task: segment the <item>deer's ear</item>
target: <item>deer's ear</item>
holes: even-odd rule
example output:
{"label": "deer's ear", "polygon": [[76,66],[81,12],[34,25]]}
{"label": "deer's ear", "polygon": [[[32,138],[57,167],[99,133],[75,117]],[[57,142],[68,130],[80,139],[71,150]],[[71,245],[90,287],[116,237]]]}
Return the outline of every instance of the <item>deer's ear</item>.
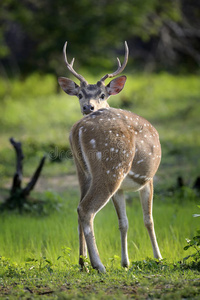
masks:
{"label": "deer's ear", "polygon": [[75,97],[78,93],[79,86],[73,81],[67,78],[63,77],[59,77],[58,80],[58,82],[61,87],[66,93],[70,95],[75,95]]}
{"label": "deer's ear", "polygon": [[110,82],[106,87],[107,91],[109,95],[115,95],[119,93],[123,88],[125,84],[127,77],[125,76],[121,76],[116,78],[111,81]]}

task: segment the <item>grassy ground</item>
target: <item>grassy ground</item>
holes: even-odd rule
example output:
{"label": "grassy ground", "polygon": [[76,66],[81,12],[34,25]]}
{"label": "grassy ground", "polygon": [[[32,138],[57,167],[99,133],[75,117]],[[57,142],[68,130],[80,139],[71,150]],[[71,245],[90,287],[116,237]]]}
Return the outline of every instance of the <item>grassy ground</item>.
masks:
{"label": "grassy ground", "polygon": [[[71,263],[76,263],[78,255],[77,222],[77,214],[76,209],[78,205],[78,192],[71,190],[61,198],[49,192],[45,194],[47,204],[42,216],[33,211],[34,215],[10,213],[1,214],[0,227],[4,229],[0,234],[0,251],[1,255],[5,256],[18,263],[23,263],[29,256],[38,258],[45,256],[55,263],[59,255],[61,255],[62,248],[66,246],[73,250],[70,256]],[[185,201],[180,205],[169,200],[162,200],[159,195],[154,202],[154,216],[155,226],[161,250],[163,257],[171,261],[178,261],[186,254],[183,248],[186,243],[185,238],[191,238],[199,224],[199,220],[191,216],[198,211],[195,201],[188,203]],[[103,210],[99,212],[95,219],[96,236],[99,249],[102,258],[105,264],[109,262],[109,259],[115,255],[120,256],[120,238],[118,230],[117,216],[111,202]],[[152,257],[152,251],[149,238],[143,223],[142,211],[138,197],[132,200],[128,198],[127,209],[127,213],[129,220],[129,252],[131,260],[140,260],[145,257]],[[179,200],[174,197],[177,202]],[[49,216],[47,212],[51,212]]]}
{"label": "grassy ground", "polygon": [[115,266],[107,269],[107,274],[99,274],[95,271],[91,271],[89,274],[80,272],[77,267],[66,267],[65,271],[58,269],[49,272],[49,263],[47,263],[48,267],[39,266],[39,264],[29,263],[24,267],[18,268],[11,266],[7,274],[7,278],[6,282],[1,289],[2,298],[7,299],[63,299],[154,299],[199,299],[200,290],[198,272],[190,270],[179,264],[168,265],[164,262],[159,264],[152,260],[150,260],[133,263],[129,270],[123,270]]}
{"label": "grassy ground", "polygon": [[[152,260],[152,250],[148,236],[143,224],[141,207],[137,196],[131,193],[127,195],[127,212],[130,226],[128,240],[131,265],[127,271],[120,268],[120,243],[116,213],[110,202],[95,218],[95,232],[101,258],[107,269],[107,274],[102,275],[91,269],[89,273],[81,273],[77,265],[78,249],[77,224],[77,209],[79,194],[74,178],[75,170],[69,152],[68,136],[71,125],[81,117],[77,99],[68,97],[63,93],[57,94],[55,78],[48,76],[42,77],[35,74],[22,82],[15,80],[8,81],[0,80],[0,108],[1,112],[0,125],[0,170],[1,182],[0,192],[1,200],[7,196],[15,166],[15,154],[8,141],[11,136],[22,142],[25,156],[24,165],[25,183],[30,177],[43,154],[47,153],[49,157],[43,171],[43,175],[37,187],[39,192],[33,193],[33,197],[43,200],[47,204],[42,207],[35,205],[28,214],[19,214],[15,212],[0,214],[0,297],[7,299],[30,299],[46,297],[50,299],[103,299],[125,299],[129,298],[142,299],[156,298],[169,299],[199,299],[200,291],[200,278],[198,265],[192,264],[192,260],[183,263],[183,257],[193,253],[195,249],[184,251],[183,248],[186,244],[185,238],[192,238],[199,227],[199,219],[191,216],[198,212],[199,196],[190,188],[199,173],[200,162],[199,157],[200,138],[199,133],[199,116],[200,112],[199,99],[200,91],[199,76],[176,77],[167,74],[153,75],[129,75],[125,91],[109,100],[112,106],[121,107],[135,112],[150,120],[160,133],[163,154],[162,162],[156,177],[154,209],[155,228],[164,261],[159,263]],[[187,186],[180,190],[176,190],[176,178],[182,175]],[[97,81],[92,77],[91,82]]]}
{"label": "grassy ground", "polygon": [[182,250],[186,243],[185,238],[191,238],[199,224],[198,218],[192,218],[192,214],[198,211],[195,201],[183,201],[182,205],[177,205],[180,200],[176,195],[173,200],[156,197],[154,205],[154,213],[155,227],[160,247],[164,260],[160,262],[153,260],[152,251],[149,238],[143,224],[141,207],[138,199],[128,200],[127,211],[130,226],[128,239],[130,262],[130,267],[127,271],[120,267],[120,239],[116,214],[111,202],[95,217],[95,233],[101,258],[106,267],[107,274],[99,274],[89,266],[89,273],[80,272],[77,264],[78,256],[77,216],[76,209],[78,202],[78,192],[72,190],[61,197],[50,193],[45,195],[49,205],[55,205],[53,213],[52,210],[53,206],[47,207],[45,213],[52,211],[44,216],[33,213],[29,214],[4,213],[0,219],[0,297],[7,299],[35,299],[45,297],[49,299],[100,299],[104,298],[113,299],[147,299],[151,298],[172,299],[181,299],[186,298],[199,299],[200,291],[200,269],[197,265],[193,265],[183,261],[183,257],[194,253],[194,249],[186,251]]}

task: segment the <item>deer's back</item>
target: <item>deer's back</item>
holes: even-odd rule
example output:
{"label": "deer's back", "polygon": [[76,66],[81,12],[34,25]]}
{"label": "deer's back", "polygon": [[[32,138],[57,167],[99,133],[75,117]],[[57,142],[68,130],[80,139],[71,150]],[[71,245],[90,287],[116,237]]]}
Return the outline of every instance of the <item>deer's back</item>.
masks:
{"label": "deer's back", "polygon": [[72,128],[70,136],[70,141],[73,154],[77,159],[84,170],[89,174],[97,169],[99,170],[99,174],[103,172],[106,178],[111,176],[115,179],[123,179],[129,174],[135,182],[142,185],[148,180],[153,177],[160,163],[161,153],[159,138],[157,131],[147,120],[131,112],[119,109],[109,108],[107,109],[101,109],[84,117],[75,124]]}

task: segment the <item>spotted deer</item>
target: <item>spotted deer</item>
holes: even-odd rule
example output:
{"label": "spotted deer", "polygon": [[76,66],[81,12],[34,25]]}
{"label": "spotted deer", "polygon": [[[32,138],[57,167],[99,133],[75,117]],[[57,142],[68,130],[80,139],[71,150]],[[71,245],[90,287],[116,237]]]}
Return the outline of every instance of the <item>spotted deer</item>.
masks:
{"label": "spotted deer", "polygon": [[70,143],[77,171],[81,194],[78,208],[79,240],[79,263],[82,269],[84,266],[84,259],[87,255],[87,248],[92,266],[100,272],[105,272],[105,268],[100,259],[95,239],[93,223],[95,216],[108,202],[112,198],[117,213],[119,224],[119,228],[121,235],[121,263],[123,267],[128,267],[129,261],[127,247],[127,241],[128,219],[127,220],[124,192],[128,190],[139,191],[143,213],[144,223],[148,231],[152,246],[154,258],[162,259],[154,230],[154,224],[152,215],[153,193],[153,178],[158,168],[161,158],[161,148],[157,131],[147,120],[132,112],[109,107],[107,101],[109,96],[118,94],[123,88],[126,81],[126,76],[121,76],[114,79],[105,85],[104,81],[108,78],[115,77],[123,71],[128,61],[128,47],[125,41],[125,57],[122,66],[118,58],[118,67],[116,71],[110,74],[105,75],[95,84],[88,84],[84,78],[73,69],[74,59],[69,64],[66,53],[67,41],[63,49],[66,65],[69,70],[80,82],[80,86],[68,78],[60,77],[58,81],[61,87],[67,94],[77,96],[79,99],[81,110],[84,117],[73,126],[70,133]]}

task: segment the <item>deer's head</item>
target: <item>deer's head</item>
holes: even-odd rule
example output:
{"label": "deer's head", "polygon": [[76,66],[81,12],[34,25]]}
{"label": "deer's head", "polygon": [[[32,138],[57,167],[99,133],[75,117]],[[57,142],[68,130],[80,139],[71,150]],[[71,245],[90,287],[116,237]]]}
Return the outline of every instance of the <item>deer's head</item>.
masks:
{"label": "deer's head", "polygon": [[66,42],[63,49],[65,60],[67,67],[74,76],[80,81],[80,85],[76,84],[75,82],[70,79],[63,77],[59,77],[58,81],[61,87],[68,95],[77,96],[79,100],[80,105],[82,114],[86,115],[99,109],[109,107],[107,101],[110,96],[118,94],[123,88],[126,81],[126,76],[121,76],[111,80],[106,86],[104,82],[108,77],[109,79],[118,75],[123,71],[126,66],[128,59],[128,47],[125,41],[125,56],[123,64],[121,65],[120,61],[117,57],[118,67],[116,71],[110,74],[107,74],[100,79],[96,84],[88,84],[84,77],[76,72],[73,67],[74,61],[74,57],[69,64],[66,53],[67,42]]}

